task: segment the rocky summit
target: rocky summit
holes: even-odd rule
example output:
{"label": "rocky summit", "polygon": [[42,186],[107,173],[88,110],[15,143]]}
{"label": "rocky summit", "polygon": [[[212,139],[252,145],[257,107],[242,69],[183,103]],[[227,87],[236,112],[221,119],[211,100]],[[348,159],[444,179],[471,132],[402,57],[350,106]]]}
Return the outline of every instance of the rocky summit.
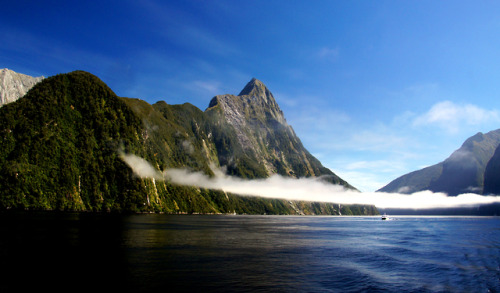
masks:
{"label": "rocky summit", "polygon": [[15,101],[19,98],[23,96],[36,84],[43,80],[44,78],[43,76],[39,77],[33,77],[23,74],[14,72],[14,71],[5,68],[0,70],[0,107],[4,105]]}
{"label": "rocky summit", "polygon": [[213,98],[210,103],[207,112],[220,111],[228,124],[234,127],[237,137],[237,141],[245,152],[263,165],[263,172],[266,177],[274,174],[278,174],[297,178],[301,177],[322,176],[330,182],[343,185],[349,188],[353,187],[326,168],[322,166],[320,162],[307,151],[291,126],[287,122],[283,113],[269,89],[260,81],[254,78],[243,88],[238,96],[230,95],[220,95]]}

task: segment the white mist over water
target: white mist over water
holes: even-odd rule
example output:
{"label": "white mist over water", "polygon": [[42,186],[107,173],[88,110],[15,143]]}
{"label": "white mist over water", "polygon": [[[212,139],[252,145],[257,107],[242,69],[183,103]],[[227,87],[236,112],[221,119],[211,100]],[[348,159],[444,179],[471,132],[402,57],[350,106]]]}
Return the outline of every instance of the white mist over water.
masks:
{"label": "white mist over water", "polygon": [[346,189],[342,186],[324,182],[319,177],[299,178],[292,178],[276,175],[263,179],[244,179],[224,174],[223,170],[212,168],[216,176],[210,177],[200,172],[193,172],[186,169],[167,169],[163,173],[154,168],[149,162],[135,155],[121,153],[120,157],[134,172],[138,176],[142,178],[153,178],[157,180],[165,180],[178,185],[196,186],[200,188],[214,189],[241,195],[291,200],[326,202],[341,204],[358,204],[373,205],[380,208],[424,209],[431,208],[444,208],[474,206],[500,202],[500,196],[483,196],[471,193],[463,194],[453,197],[449,197],[444,193],[434,193],[430,191],[423,191],[410,194],[371,192],[362,192]]}

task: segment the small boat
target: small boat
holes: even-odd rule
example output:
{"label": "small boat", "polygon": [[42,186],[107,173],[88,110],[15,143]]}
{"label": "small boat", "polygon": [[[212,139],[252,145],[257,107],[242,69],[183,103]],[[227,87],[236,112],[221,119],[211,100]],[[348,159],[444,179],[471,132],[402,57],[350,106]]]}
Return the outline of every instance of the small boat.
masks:
{"label": "small boat", "polygon": [[381,218],[383,220],[387,220],[390,218],[384,213]]}

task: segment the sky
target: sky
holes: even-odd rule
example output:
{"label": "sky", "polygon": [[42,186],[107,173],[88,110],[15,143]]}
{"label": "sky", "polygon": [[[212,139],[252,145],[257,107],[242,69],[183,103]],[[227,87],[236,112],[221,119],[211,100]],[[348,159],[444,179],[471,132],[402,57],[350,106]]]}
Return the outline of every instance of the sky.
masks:
{"label": "sky", "polygon": [[479,132],[486,132],[500,128],[500,56],[500,1],[368,1],[242,1],[238,0],[184,1],[29,1],[17,0],[4,3],[0,12],[0,67],[35,76],[47,76],[79,70],[85,70],[99,77],[119,96],[143,99],[151,104],[161,100],[171,104],[191,103],[202,110],[206,109],[212,97],[219,94],[238,94],[253,77],[263,82],[270,90],[305,147],[327,167],[361,191],[373,192],[402,175],[443,161],[469,137]]}

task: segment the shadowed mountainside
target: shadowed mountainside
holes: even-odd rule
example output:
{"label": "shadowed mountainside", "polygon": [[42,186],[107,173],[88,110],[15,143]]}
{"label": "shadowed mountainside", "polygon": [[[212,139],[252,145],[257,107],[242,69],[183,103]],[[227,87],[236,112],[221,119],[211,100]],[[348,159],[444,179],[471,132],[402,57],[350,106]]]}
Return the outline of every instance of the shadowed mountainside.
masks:
{"label": "shadowed mountainside", "polygon": [[486,167],[500,143],[500,130],[495,130],[485,134],[479,133],[467,139],[459,149],[454,152],[444,161],[437,164],[402,176],[396,179],[377,191],[387,192],[411,193],[424,190],[430,190],[434,192],[444,192],[451,196],[455,196],[462,193],[473,193],[482,194],[485,178],[485,173]]}

